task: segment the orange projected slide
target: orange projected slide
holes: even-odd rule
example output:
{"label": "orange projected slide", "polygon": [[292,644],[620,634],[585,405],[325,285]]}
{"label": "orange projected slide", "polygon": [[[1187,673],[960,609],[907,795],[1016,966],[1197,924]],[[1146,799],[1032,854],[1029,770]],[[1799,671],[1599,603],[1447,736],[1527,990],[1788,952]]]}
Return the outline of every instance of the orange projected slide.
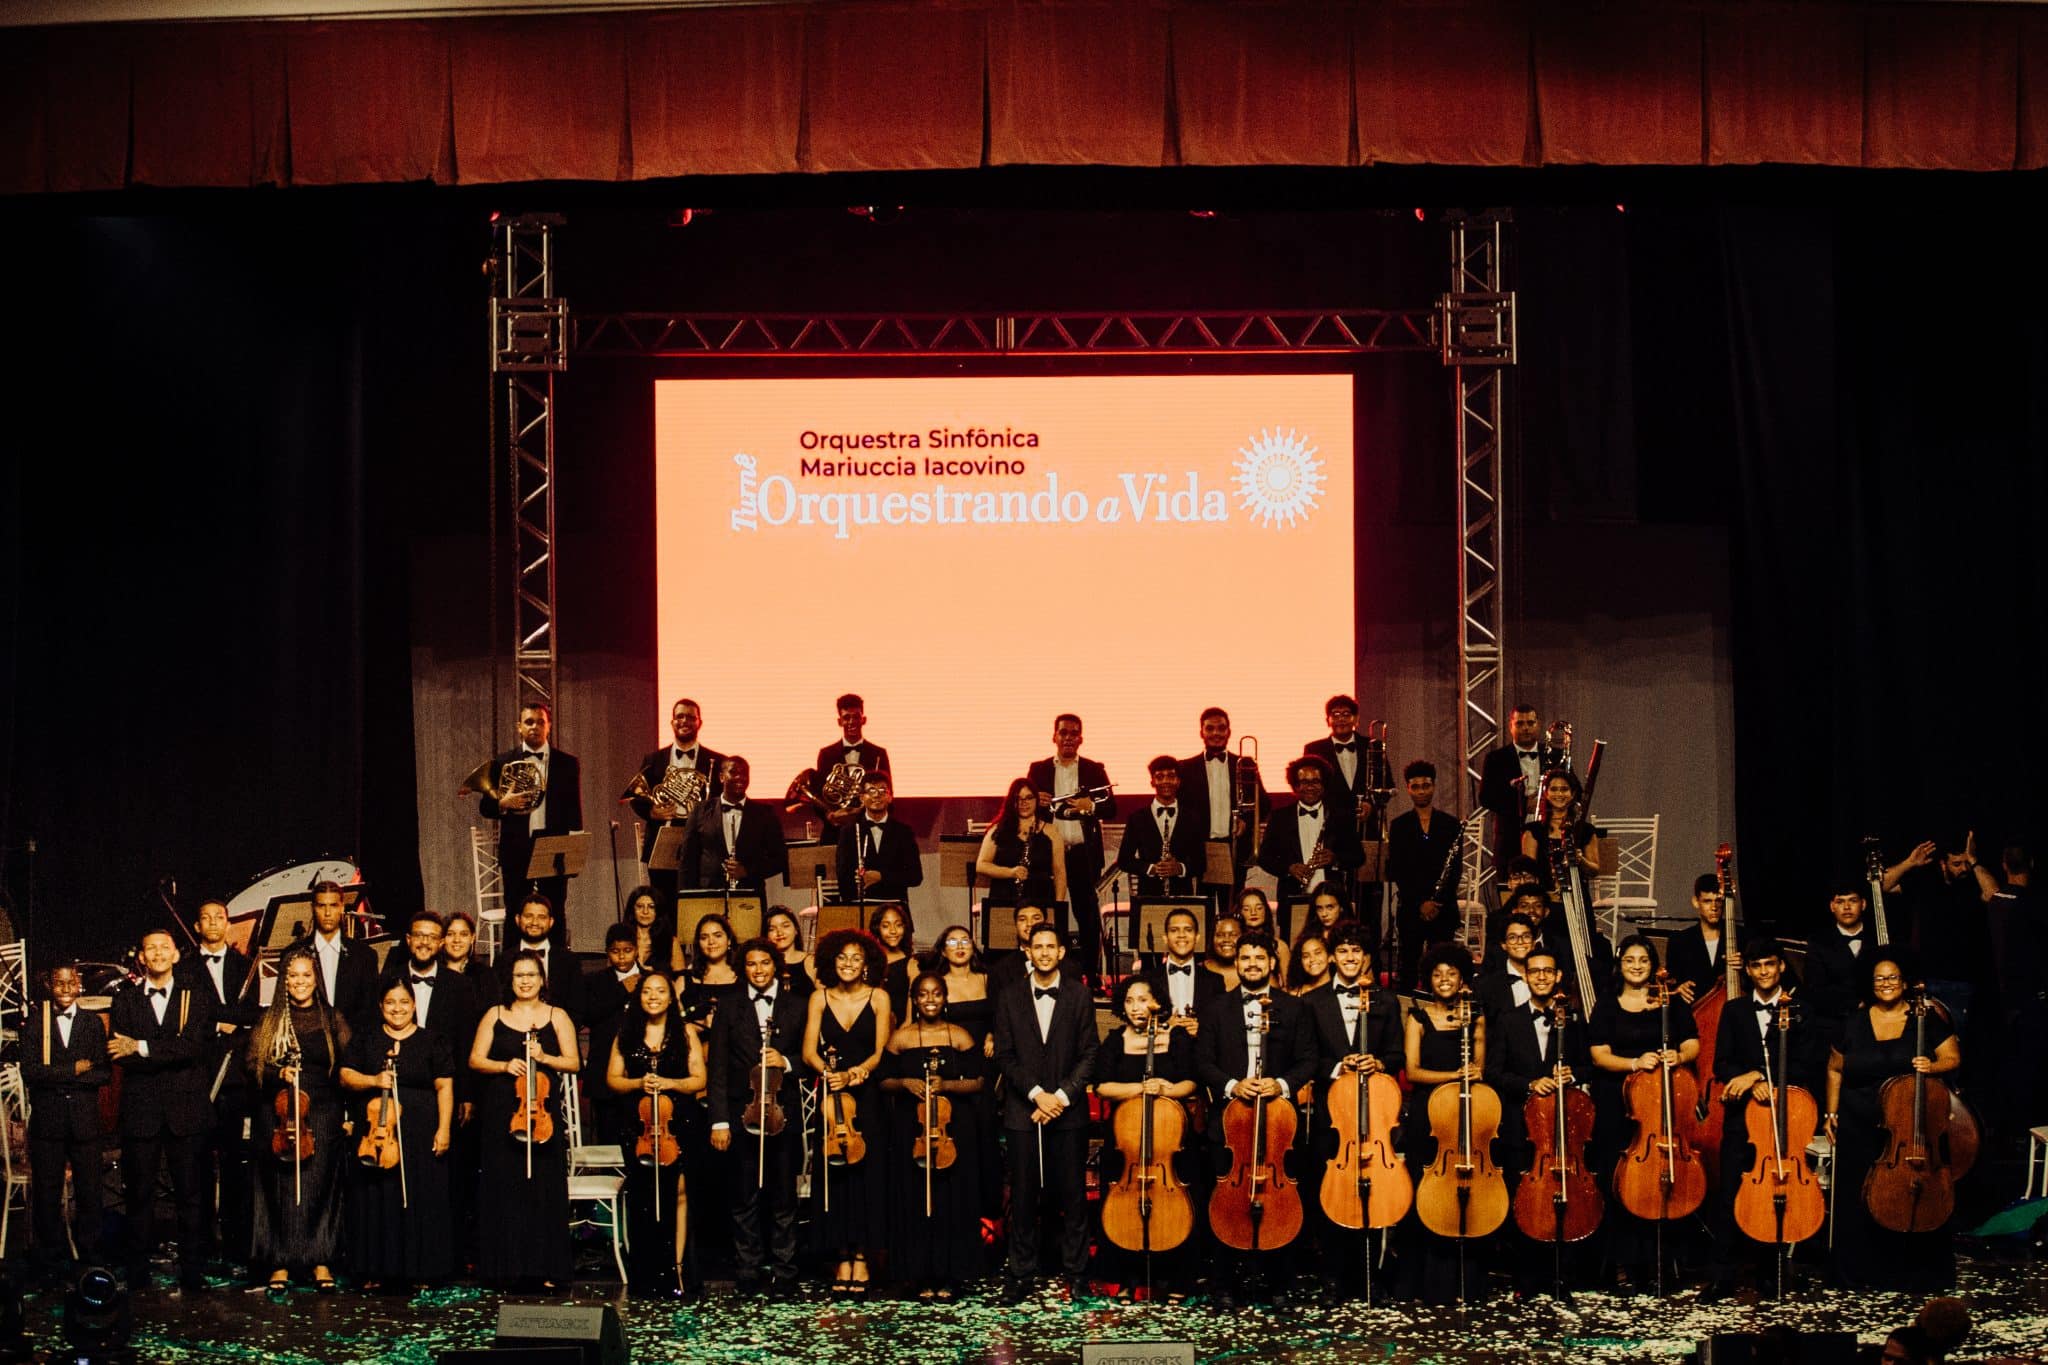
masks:
{"label": "orange projected slide", "polygon": [[663,740],[673,699],[692,696],[705,708],[704,743],[751,759],[754,797],[772,798],[838,734],[832,700],[845,691],[864,696],[869,738],[889,749],[899,796],[997,794],[1034,759],[1050,754],[1054,715],[1071,710],[1085,719],[1084,752],[1105,762],[1120,796],[1146,796],[1146,760],[1198,750],[1198,712],[1212,703],[1230,711],[1236,733],[1262,739],[1267,785],[1280,788],[1282,762],[1323,729],[1323,701],[1354,684],[1352,379],[1346,375],[658,380],[655,389],[659,709],[648,735]]}

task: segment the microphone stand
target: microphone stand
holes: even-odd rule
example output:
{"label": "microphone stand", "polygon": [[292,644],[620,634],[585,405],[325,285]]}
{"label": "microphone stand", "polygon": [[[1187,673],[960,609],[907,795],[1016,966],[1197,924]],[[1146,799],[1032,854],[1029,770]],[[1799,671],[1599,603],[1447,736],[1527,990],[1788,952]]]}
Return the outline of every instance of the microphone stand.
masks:
{"label": "microphone stand", "polygon": [[609,821],[609,840],[612,857],[612,869],[617,915],[615,922],[624,923],[628,917],[623,898],[619,869],[618,833],[621,827],[616,819]]}

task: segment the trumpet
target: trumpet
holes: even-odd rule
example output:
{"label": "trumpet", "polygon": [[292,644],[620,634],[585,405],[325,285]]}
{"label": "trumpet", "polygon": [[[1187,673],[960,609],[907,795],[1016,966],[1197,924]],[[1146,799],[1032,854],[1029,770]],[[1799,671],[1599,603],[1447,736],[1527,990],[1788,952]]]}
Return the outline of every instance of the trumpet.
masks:
{"label": "trumpet", "polygon": [[636,772],[618,799],[621,805],[636,798],[646,799],[656,806],[668,806],[676,810],[675,820],[686,821],[691,820],[709,796],[711,783],[707,775],[693,768],[671,763],[659,783],[651,787],[643,773]]}
{"label": "trumpet", "polygon": [[1071,811],[1070,807],[1084,798],[1100,804],[1113,797],[1113,783],[1080,790],[1069,795],[1056,797],[1045,793],[1040,793],[1040,802],[1052,819],[1076,819],[1087,818]]}
{"label": "trumpet", "polygon": [[544,797],[546,788],[545,771],[538,757],[526,756],[502,763],[495,783],[489,774],[494,759],[486,758],[467,774],[458,788],[458,796],[479,793],[496,802],[502,810],[513,812],[529,811]]}

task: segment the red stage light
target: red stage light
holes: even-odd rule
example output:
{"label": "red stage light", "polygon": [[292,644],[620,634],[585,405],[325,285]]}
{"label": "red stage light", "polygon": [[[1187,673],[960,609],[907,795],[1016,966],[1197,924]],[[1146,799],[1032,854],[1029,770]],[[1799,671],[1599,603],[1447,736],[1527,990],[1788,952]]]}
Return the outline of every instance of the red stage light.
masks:
{"label": "red stage light", "polygon": [[1426,214],[1424,208],[1418,207],[1413,210],[1414,216],[1418,222],[1426,221]]}

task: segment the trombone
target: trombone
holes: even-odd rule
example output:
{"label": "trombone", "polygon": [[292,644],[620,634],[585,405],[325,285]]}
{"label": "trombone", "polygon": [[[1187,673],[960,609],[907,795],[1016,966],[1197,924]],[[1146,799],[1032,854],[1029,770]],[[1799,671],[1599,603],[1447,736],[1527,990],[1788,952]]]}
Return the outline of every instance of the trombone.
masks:
{"label": "trombone", "polygon": [[1248,832],[1256,844],[1259,800],[1262,791],[1259,769],[1259,744],[1256,736],[1246,735],[1239,739],[1233,767],[1234,812],[1242,828],[1232,832],[1234,856],[1237,839]]}

